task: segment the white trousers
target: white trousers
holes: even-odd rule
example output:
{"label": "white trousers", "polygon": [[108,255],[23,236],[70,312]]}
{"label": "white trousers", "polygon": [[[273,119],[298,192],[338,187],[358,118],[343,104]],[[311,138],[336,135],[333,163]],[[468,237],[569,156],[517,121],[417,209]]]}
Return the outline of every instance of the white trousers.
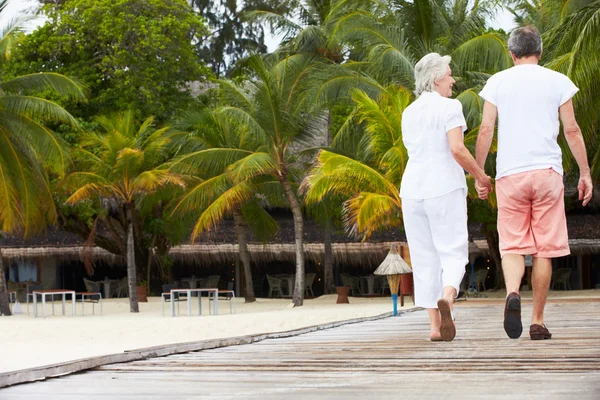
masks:
{"label": "white trousers", "polygon": [[455,287],[458,295],[460,284],[465,273],[465,267],[468,262],[468,241],[466,189],[459,189],[440,197],[420,200],[403,199],[402,203],[404,224],[409,248],[413,271],[415,298],[415,305],[426,308],[437,308],[437,300],[442,298],[444,286],[450,286]]}

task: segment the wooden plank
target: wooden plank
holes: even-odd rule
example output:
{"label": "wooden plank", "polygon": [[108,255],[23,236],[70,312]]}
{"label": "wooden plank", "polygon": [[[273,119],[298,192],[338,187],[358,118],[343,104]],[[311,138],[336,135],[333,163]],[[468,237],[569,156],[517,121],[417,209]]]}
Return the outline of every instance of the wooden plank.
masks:
{"label": "wooden plank", "polygon": [[[540,399],[549,400],[570,398],[597,400],[600,394],[600,302],[553,302],[547,307],[546,322],[555,337],[548,341],[530,341],[526,325],[524,335],[518,340],[507,339],[502,327],[502,302],[479,302],[467,301],[457,307],[457,338],[451,343],[433,343],[428,341],[428,319],[424,311],[325,330],[316,330],[304,335],[268,339],[253,343],[103,366],[92,371],[37,383],[10,387],[0,393],[0,397],[26,399],[54,397],[68,399],[81,397],[132,399],[137,398],[152,399],[164,397],[246,399],[363,399],[367,397],[432,399],[447,398],[476,399]],[[526,303],[523,312],[525,322],[531,311],[531,305]]]}

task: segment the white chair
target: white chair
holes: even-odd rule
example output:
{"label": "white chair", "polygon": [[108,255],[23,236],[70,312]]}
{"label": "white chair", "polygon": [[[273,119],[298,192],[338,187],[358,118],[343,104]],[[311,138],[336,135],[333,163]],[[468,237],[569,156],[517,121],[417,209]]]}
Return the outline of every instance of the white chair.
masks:
{"label": "white chair", "polygon": [[269,290],[268,297],[273,297],[278,294],[278,298],[282,296],[282,290],[281,286],[282,284],[282,280],[271,276],[267,274],[267,278],[269,286]]}
{"label": "white chair", "polygon": [[[28,285],[26,291],[27,315],[28,314],[29,316],[29,303],[30,297],[33,303],[33,293],[31,292],[35,291],[42,290],[43,286],[40,284],[38,285]],[[38,298],[41,302],[41,295],[37,294]],[[37,310],[36,309],[35,314],[37,314]]]}
{"label": "white chair", "polygon": [[[227,290],[219,290],[218,292],[219,296],[219,300],[227,300],[231,303],[229,303],[230,307],[230,314],[237,313],[236,297],[235,294],[234,288],[234,284],[233,282],[229,282],[227,286]],[[214,301],[214,297],[209,297],[209,303],[210,305],[210,301]],[[221,294],[224,294],[224,297],[221,297]],[[233,304],[233,310],[232,307],[232,302]]]}
{"label": "white chair", "polygon": [[100,282],[97,282],[89,280],[85,278],[83,278],[84,283],[87,292],[99,292]]}
{"label": "white chair", "polygon": [[126,277],[114,283],[113,282],[114,288],[114,292],[116,293],[117,297],[129,297],[129,291],[128,278]]}
{"label": "white chair", "polygon": [[314,293],[312,289],[312,286],[314,282],[316,275],[315,273],[310,273],[305,276],[305,295],[308,296],[309,294],[313,297],[314,297]]}
{"label": "white chair", "polygon": [[552,288],[559,287],[559,289],[562,284],[564,290],[570,290],[571,288],[569,283],[571,274],[571,269],[565,268],[561,268],[563,269],[559,269],[553,274],[554,278],[552,282]]}
{"label": "white chair", "polygon": [[177,314],[180,315],[179,302],[181,301],[180,297],[180,293],[174,293],[173,298],[171,298],[171,289],[180,289],[176,283],[174,284],[163,284],[162,287],[161,299],[162,307],[162,313],[164,317],[164,307],[166,302],[173,302],[171,301],[177,302]]}
{"label": "white chair", "polygon": [[481,269],[477,271],[476,271],[474,275],[474,286],[476,290],[479,290],[479,287],[482,286],[484,291],[486,290],[485,283],[488,273],[488,269]]}
{"label": "white chair", "polygon": [[387,281],[387,277],[383,276],[382,276],[380,281],[381,283],[380,290],[380,294],[383,295],[384,295],[386,290],[390,291],[391,292],[388,280]]}
{"label": "white chair", "polygon": [[220,281],[220,275],[213,275],[208,277],[208,288],[218,288],[218,285]]}

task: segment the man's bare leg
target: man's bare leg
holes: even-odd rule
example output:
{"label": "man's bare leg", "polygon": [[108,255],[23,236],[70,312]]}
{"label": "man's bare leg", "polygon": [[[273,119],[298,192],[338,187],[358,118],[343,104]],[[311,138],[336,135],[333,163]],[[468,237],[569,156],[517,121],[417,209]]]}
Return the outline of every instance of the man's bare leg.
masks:
{"label": "man's bare leg", "polygon": [[502,259],[502,265],[505,279],[507,294],[507,298],[505,306],[504,319],[504,327],[505,331],[510,338],[516,339],[521,336],[523,328],[521,318],[521,303],[519,294],[520,286],[525,271],[524,256],[516,254],[506,254]]}
{"label": "man's bare leg", "polygon": [[533,305],[532,324],[544,325],[544,311],[552,275],[552,264],[551,259],[545,258],[534,258],[534,263],[532,276],[533,296]]}
{"label": "man's bare leg", "polygon": [[[502,259],[502,266],[505,280],[507,295],[513,292],[519,294],[521,282],[525,272],[524,256],[516,254],[506,254]],[[535,286],[535,283],[532,284]]]}

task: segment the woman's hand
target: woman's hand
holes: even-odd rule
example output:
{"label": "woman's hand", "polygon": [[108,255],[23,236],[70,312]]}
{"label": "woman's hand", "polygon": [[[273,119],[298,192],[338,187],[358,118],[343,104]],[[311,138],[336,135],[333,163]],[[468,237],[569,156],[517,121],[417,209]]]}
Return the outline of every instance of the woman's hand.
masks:
{"label": "woman's hand", "polygon": [[479,198],[483,200],[487,200],[489,193],[491,193],[492,189],[491,178],[487,175],[485,175],[485,177],[475,181],[475,187],[477,191]]}

